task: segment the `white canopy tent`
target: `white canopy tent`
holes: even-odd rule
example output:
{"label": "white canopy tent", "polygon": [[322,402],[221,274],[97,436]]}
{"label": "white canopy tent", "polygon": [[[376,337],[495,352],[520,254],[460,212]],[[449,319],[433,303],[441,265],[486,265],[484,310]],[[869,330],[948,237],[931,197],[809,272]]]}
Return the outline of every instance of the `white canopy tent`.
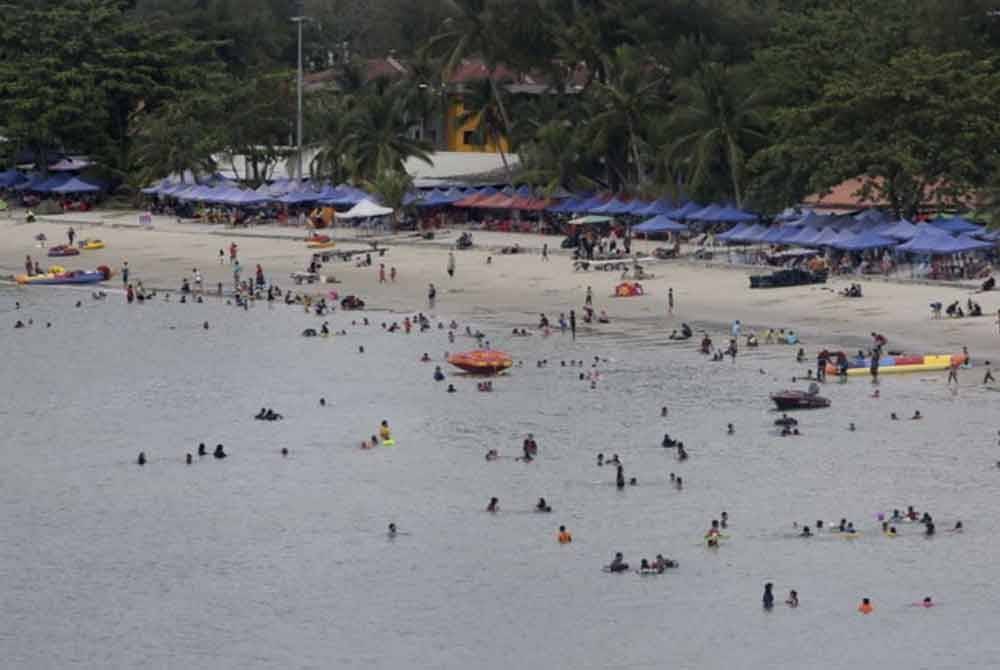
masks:
{"label": "white canopy tent", "polygon": [[363,200],[346,212],[336,214],[337,218],[342,219],[359,219],[380,217],[390,215],[395,211],[391,208],[385,207],[377,204],[368,199]]}

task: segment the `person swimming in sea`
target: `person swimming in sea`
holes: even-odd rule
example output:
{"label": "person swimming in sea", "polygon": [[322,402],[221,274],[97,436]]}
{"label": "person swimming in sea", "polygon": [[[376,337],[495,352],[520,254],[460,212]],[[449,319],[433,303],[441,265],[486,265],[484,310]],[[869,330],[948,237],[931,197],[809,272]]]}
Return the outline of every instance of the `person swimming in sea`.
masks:
{"label": "person swimming in sea", "polygon": [[139,452],[138,458],[137,459],[137,463],[140,467],[145,465],[147,461],[146,457],[145,452]]}
{"label": "person swimming in sea", "polygon": [[217,459],[223,459],[227,457],[222,444],[217,444],[217,445],[213,453],[213,457]]}
{"label": "person swimming in sea", "polygon": [[688,454],[683,444],[684,443],[679,443],[677,447],[677,459],[682,462],[686,461],[688,458]]}
{"label": "person swimming in sea", "polygon": [[764,591],[762,597],[762,605],[765,610],[771,610],[774,605],[773,584],[770,582],[764,584]]}
{"label": "person swimming in sea", "polygon": [[729,517],[728,512],[722,510],[720,517],[720,526],[724,529],[728,527],[728,521]]}
{"label": "person swimming in sea", "polygon": [[487,462],[496,460],[499,458],[497,449],[491,449],[486,452],[485,459]]}
{"label": "person swimming in sea", "polygon": [[786,605],[792,608],[799,607],[799,600],[798,595],[796,590],[790,590],[789,595],[785,602]]}
{"label": "person swimming in sea", "polygon": [[391,522],[388,525],[388,537],[395,537],[397,534],[397,527],[395,523]]}
{"label": "person swimming in sea", "polygon": [[624,562],[623,554],[620,552],[616,552],[615,556],[607,567],[607,571],[613,573],[620,573],[628,570],[629,566],[628,564]]}
{"label": "person swimming in sea", "polygon": [[552,511],[552,508],[547,503],[544,498],[539,498],[534,510],[538,512],[543,512],[547,513]]}
{"label": "person swimming in sea", "polygon": [[446,389],[447,394],[448,393],[456,393],[457,391],[456,387],[452,384],[449,383],[449,384]]}
{"label": "person swimming in sea", "polygon": [[204,443],[200,443],[198,447],[198,456],[205,456],[207,455],[207,451],[206,447]]}
{"label": "person swimming in sea", "polygon": [[492,497],[490,500],[486,510],[491,513],[497,513],[499,510],[499,499],[496,497]]}
{"label": "person swimming in sea", "polygon": [[678,442],[670,437],[668,433],[665,433],[661,445],[664,448],[671,448],[676,447]]}
{"label": "person swimming in sea", "polygon": [[923,418],[920,411],[916,410],[914,414],[911,418],[911,420],[919,420]]}
{"label": "person swimming in sea", "polygon": [[735,434],[734,426],[732,423],[728,423],[730,424],[727,424],[727,434],[731,435]]}
{"label": "person swimming in sea", "polygon": [[808,538],[813,536],[813,533],[811,531],[809,526],[803,526],[803,527],[799,535],[800,537],[804,537]]}
{"label": "person swimming in sea", "polygon": [[617,469],[616,478],[616,485],[618,489],[625,489],[625,478],[624,474],[623,467],[624,466],[618,465]]}
{"label": "person swimming in sea", "polygon": [[391,432],[389,425],[387,420],[382,420],[379,429],[379,436],[383,442],[387,441],[392,439]]}

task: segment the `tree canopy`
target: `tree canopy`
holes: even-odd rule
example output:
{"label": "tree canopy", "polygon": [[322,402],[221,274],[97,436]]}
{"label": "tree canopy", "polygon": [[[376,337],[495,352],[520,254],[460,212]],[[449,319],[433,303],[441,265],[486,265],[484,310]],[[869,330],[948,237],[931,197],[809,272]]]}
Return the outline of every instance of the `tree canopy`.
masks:
{"label": "tree canopy", "polygon": [[[912,213],[929,194],[954,203],[987,186],[995,191],[1000,90],[1000,18],[989,0],[398,0],[34,0],[5,4],[0,34],[0,118],[7,155],[30,152],[42,163],[55,152],[88,152],[123,182],[166,171],[214,169],[232,155],[247,157],[241,177],[252,183],[264,180],[293,143],[297,14],[309,18],[303,25],[305,66],[311,71],[334,69],[333,86],[306,96],[306,142],[316,149],[312,172],[339,181],[400,183],[391,176],[408,157],[424,158],[432,147],[419,134],[447,112],[446,95],[465,102],[467,121],[483,139],[521,155],[521,167],[509,176],[549,190],[584,187],[722,201],[773,211],[859,176],[872,196],[887,198],[901,213]],[[402,78],[368,82],[364,59],[391,54],[406,66]],[[448,88],[449,75],[470,57],[482,61],[488,77]],[[541,82],[545,91],[517,92],[501,75]]]}

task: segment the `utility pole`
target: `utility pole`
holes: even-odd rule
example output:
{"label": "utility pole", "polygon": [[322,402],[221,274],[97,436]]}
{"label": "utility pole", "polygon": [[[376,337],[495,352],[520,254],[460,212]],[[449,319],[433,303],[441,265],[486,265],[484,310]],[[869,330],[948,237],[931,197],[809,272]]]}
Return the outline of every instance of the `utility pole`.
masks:
{"label": "utility pole", "polygon": [[297,15],[291,19],[297,26],[297,114],[296,133],[297,155],[297,178],[300,186],[303,180],[303,24],[307,19],[303,15],[304,9],[301,2],[297,2]]}

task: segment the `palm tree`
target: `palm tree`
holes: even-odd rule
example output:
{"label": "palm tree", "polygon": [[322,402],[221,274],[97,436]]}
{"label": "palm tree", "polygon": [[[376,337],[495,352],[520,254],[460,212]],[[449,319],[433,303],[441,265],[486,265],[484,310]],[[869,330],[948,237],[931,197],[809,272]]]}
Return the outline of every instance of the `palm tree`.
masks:
{"label": "palm tree", "polygon": [[[595,140],[604,147],[611,163],[620,162],[612,160],[616,153],[622,153],[614,146],[623,142],[627,165],[609,166],[609,169],[616,169],[623,182],[641,186],[646,174],[643,160],[644,138],[644,126],[648,118],[667,109],[663,93],[667,82],[666,70],[655,62],[642,58],[636,48],[620,45],[608,58],[608,77],[606,81],[595,81],[588,97],[595,110],[589,124]],[[627,162],[632,164],[632,171],[628,169]],[[634,179],[628,178],[634,170]]]}
{"label": "palm tree", "polygon": [[314,144],[318,149],[310,165],[310,172],[313,177],[327,178],[336,183],[342,183],[356,171],[356,166],[347,153],[346,141],[349,113],[346,101],[338,95],[329,94],[313,96],[306,110],[309,125],[318,138]]}
{"label": "palm tree", "polygon": [[457,120],[459,128],[471,123],[475,124],[474,134],[476,143],[480,145],[492,143],[499,155],[509,179],[511,172],[504,150],[503,140],[507,136],[501,110],[504,93],[495,89],[490,81],[482,80],[468,85],[461,97],[463,111]]}
{"label": "palm tree", "polygon": [[752,81],[745,71],[714,62],[703,65],[697,73],[677,86],[679,105],[670,120],[676,137],[667,150],[668,161],[686,168],[689,184],[696,189],[711,178],[712,171],[720,166],[730,183],[737,206],[742,206],[744,172],[749,156],[766,141],[764,109],[766,96],[763,90],[752,86]]}
{"label": "palm tree", "polygon": [[523,144],[521,148],[521,161],[526,170],[519,175],[524,181],[539,186],[545,193],[550,195],[562,189],[574,190],[595,188],[598,184],[586,174],[590,166],[579,135],[570,121],[552,121],[539,128],[532,140]]}
{"label": "palm tree", "polygon": [[393,209],[393,219],[394,225],[398,225],[403,210],[406,197],[413,188],[413,179],[405,170],[385,170],[376,175],[374,179],[365,183],[366,189],[378,195],[382,204]]}
{"label": "palm tree", "polygon": [[356,160],[358,177],[372,179],[386,171],[402,171],[406,160],[412,156],[432,165],[428,152],[432,149],[427,142],[408,136],[409,125],[405,113],[405,101],[389,92],[365,96],[350,115],[343,140],[344,152]]}
{"label": "palm tree", "polygon": [[466,57],[474,54],[482,57],[488,70],[486,78],[495,99],[497,108],[505,133],[510,136],[512,128],[512,123],[501,95],[496,76],[501,56],[509,50],[503,40],[499,17],[494,15],[495,4],[489,0],[452,0],[452,4],[456,6],[456,15],[446,20],[444,31],[430,39],[428,46],[429,51],[445,50],[443,79],[447,81],[461,60]]}

